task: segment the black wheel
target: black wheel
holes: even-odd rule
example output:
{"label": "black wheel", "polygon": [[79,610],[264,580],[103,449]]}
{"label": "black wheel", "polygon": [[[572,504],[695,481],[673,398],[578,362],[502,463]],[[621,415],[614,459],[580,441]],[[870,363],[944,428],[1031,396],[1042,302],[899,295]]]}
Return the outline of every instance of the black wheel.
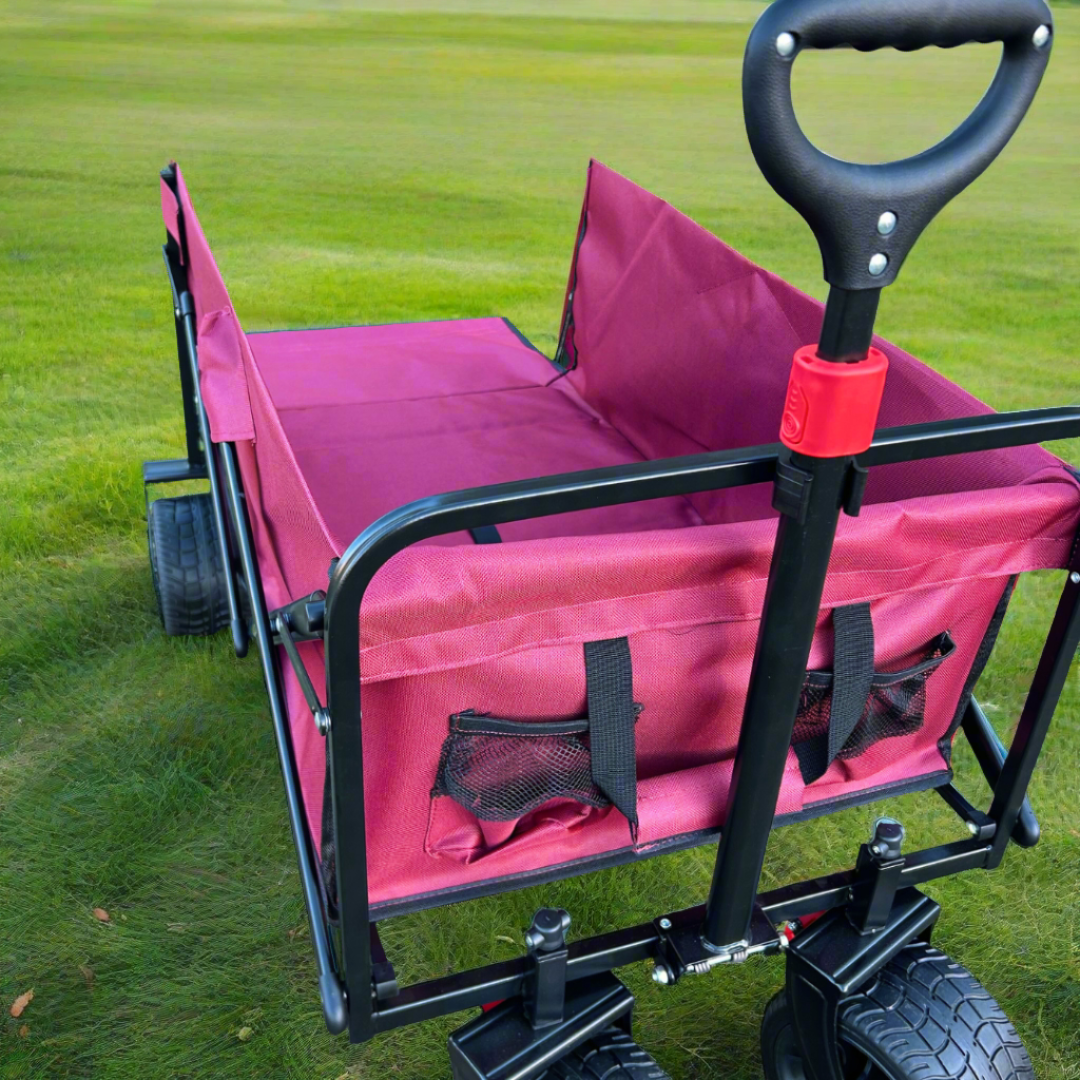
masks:
{"label": "black wheel", "polygon": [[149,555],[154,588],[163,625],[168,635],[201,636],[213,634],[230,623],[225,577],[215,527],[212,503],[209,494],[197,494],[174,498],[159,499],[150,504],[147,529]]}
{"label": "black wheel", "polygon": [[616,1027],[611,1027],[599,1035],[587,1041],[543,1074],[541,1080],[657,1080],[670,1080],[647,1053],[641,1049],[625,1032]]}
{"label": "black wheel", "polygon": [[[913,943],[892,960],[863,992],[841,1003],[839,1022],[839,1047],[846,1080],[1035,1080],[1032,1063],[1017,1033],[998,1004],[967,970],[927,944]],[[796,1039],[784,990],[779,992],[767,1006],[761,1028],[763,1067],[766,1080],[808,1080]]]}

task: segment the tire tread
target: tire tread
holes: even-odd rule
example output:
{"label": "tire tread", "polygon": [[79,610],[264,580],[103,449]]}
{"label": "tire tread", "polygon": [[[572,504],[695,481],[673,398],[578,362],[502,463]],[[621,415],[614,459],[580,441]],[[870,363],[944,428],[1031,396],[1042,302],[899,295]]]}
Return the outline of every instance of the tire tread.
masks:
{"label": "tire tread", "polygon": [[219,551],[212,505],[208,493],[155,500],[150,506],[148,517],[148,545],[154,586],[160,614],[166,633],[172,636],[209,636],[230,624],[223,565]]}
{"label": "tire tread", "polygon": [[668,1075],[662,1071],[652,1058],[644,1051],[620,1028],[612,1027],[585,1043],[549,1069],[541,1080],[669,1080]]}
{"label": "tire tread", "polygon": [[912,943],[885,966],[866,989],[841,1005],[839,1024],[844,1040],[864,1051],[883,1050],[901,1080],[1034,1080],[1033,1065],[1016,1031],[999,1005],[967,970],[927,943]]}

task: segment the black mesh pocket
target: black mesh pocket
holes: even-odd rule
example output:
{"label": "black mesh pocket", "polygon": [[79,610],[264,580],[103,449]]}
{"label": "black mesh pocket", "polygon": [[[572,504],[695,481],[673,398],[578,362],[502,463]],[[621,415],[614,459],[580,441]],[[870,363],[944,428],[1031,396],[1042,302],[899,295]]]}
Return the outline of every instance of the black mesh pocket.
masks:
{"label": "black mesh pocket", "polygon": [[547,722],[507,721],[469,711],[450,717],[450,732],[442,748],[433,796],[447,795],[482,821],[513,821],[555,799],[570,799],[599,809],[611,803],[593,779],[588,720]]}
{"label": "black mesh pocket", "polygon": [[925,720],[926,688],[929,677],[954,650],[955,644],[947,631],[929,643],[917,664],[895,673],[874,673],[870,681],[870,691],[861,715],[836,753],[830,758],[829,749],[834,680],[832,672],[811,671],[805,676],[794,732],[793,741],[805,782],[809,783],[821,776],[836,757],[845,760],[857,757],[882,740],[910,735],[921,729]]}

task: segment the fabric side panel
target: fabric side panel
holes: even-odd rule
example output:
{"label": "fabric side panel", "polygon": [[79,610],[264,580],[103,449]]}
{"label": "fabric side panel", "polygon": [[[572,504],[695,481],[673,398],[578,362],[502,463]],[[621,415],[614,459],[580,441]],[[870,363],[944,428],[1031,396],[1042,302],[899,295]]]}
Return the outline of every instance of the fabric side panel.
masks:
{"label": "fabric side panel", "polygon": [[217,442],[254,438],[254,430],[245,375],[245,355],[248,349],[225,286],[193,207],[178,165],[176,179],[187,250],[188,282],[195,306],[200,373],[200,391],[210,424],[212,437]]}

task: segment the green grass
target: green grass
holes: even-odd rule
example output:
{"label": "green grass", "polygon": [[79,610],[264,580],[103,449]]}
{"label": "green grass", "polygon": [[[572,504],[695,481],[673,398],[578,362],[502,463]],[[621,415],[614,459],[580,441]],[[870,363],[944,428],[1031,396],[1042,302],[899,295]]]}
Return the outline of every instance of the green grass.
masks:
{"label": "green grass", "polygon": [[[0,797],[0,1077],[445,1077],[444,1038],[460,1017],[408,1029],[355,1049],[325,1034],[258,665],[231,658],[227,640],[167,640],[158,627],[145,556],[140,461],[181,453],[182,437],[155,172],[172,155],[181,160],[239,312],[248,329],[504,313],[544,349],[552,350],[588,156],[592,154],[667,198],[759,261],[820,296],[819,258],[807,229],[760,179],[745,143],[739,97],[741,48],[758,6],[738,0],[412,3],[369,12],[353,2],[6,2],[0,16]],[[1001,409],[1080,400],[1080,10],[1059,11],[1055,56],[1032,114],[1002,159],[930,228],[882,305],[881,330]],[[1000,872],[943,880],[929,890],[946,905],[938,941],[984,979],[1017,1023],[1043,1080],[1080,1079],[1080,684],[1074,672],[1032,792],[1046,838],[1034,853],[1011,852]],[[994,64],[992,52],[973,47],[946,54],[809,56],[799,64],[795,94],[806,130],[829,150],[872,160],[914,151],[946,132],[976,99]],[[709,882],[708,849],[576,881],[390,922],[383,936],[406,981],[517,953],[532,909],[551,901],[571,908],[578,933],[595,932],[700,900]],[[676,1078],[757,1076],[757,1019],[783,974],[778,963],[754,962],[661,993],[641,968],[629,971],[640,1036]],[[1016,718],[1061,575],[1025,580],[980,693],[1006,735]],[[866,808],[774,835],[765,883],[847,866],[875,810]],[[957,836],[957,826],[929,795],[891,803],[918,845]],[[37,996],[18,1022],[6,1013],[13,997],[32,986]],[[973,793],[981,783],[966,752],[959,771]]]}

